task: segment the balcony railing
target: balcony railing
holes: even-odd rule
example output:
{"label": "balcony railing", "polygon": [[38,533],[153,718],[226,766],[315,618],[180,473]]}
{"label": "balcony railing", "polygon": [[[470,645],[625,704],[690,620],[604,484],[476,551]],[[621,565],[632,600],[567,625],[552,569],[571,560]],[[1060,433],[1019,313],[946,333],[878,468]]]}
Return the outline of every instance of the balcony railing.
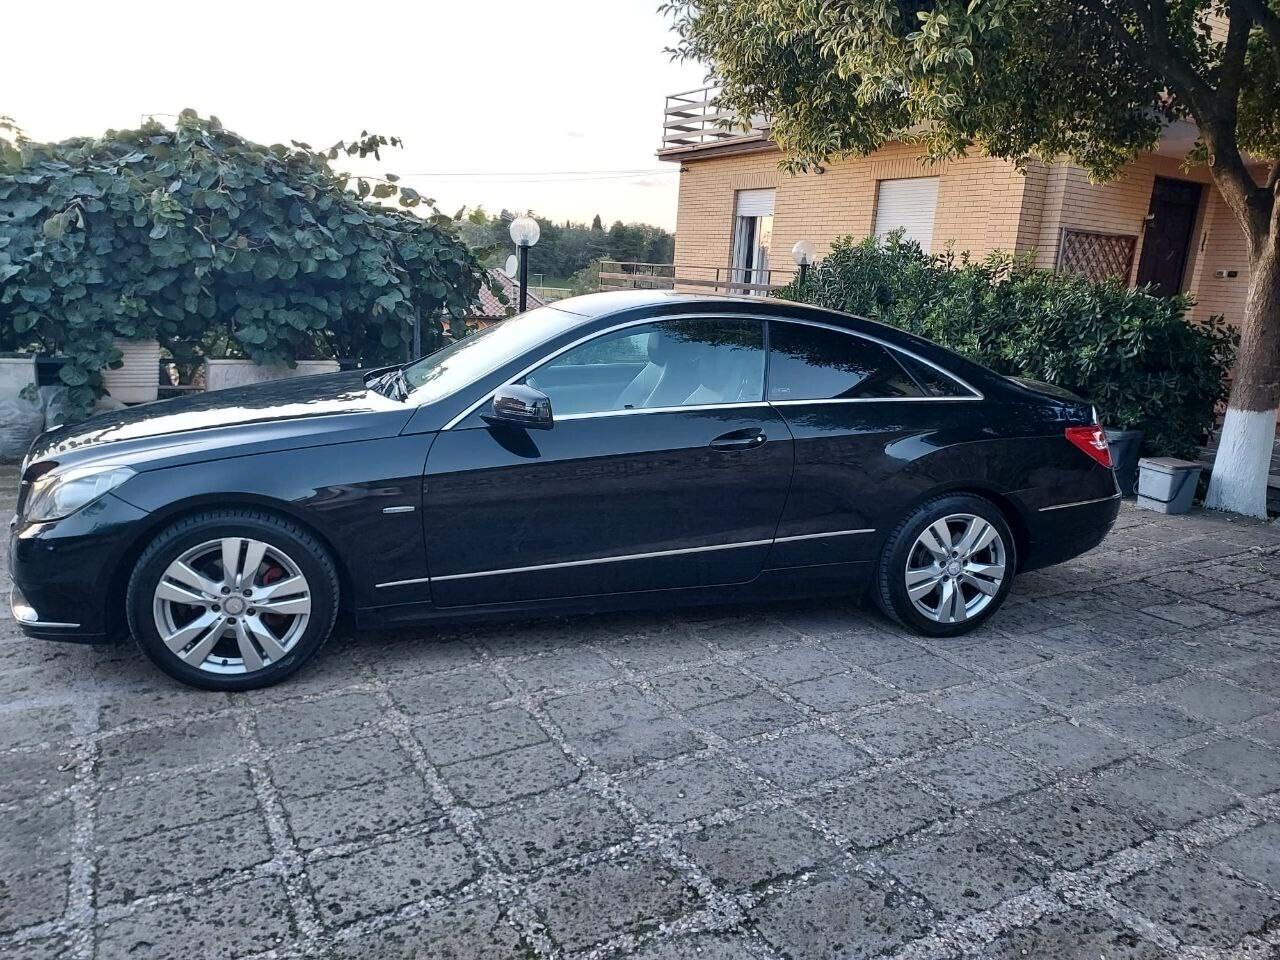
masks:
{"label": "balcony railing", "polygon": [[667,96],[661,150],[679,150],[747,139],[765,139],[769,125],[766,117],[758,116],[743,120],[731,111],[723,108],[718,100],[719,87],[710,86]]}
{"label": "balcony railing", "polygon": [[601,291],[632,289],[664,290],[675,289],[702,290],[714,292],[762,295],[789,283],[795,274],[794,269],[782,269],[748,270],[740,268],[613,261],[601,261],[599,284]]}

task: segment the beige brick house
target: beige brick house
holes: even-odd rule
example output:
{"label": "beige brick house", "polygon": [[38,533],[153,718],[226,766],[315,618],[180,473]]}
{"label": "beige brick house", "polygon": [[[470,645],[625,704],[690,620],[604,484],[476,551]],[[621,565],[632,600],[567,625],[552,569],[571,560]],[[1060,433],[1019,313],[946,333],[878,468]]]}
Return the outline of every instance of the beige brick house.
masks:
{"label": "beige brick house", "polygon": [[1155,153],[1142,155],[1111,183],[1091,184],[1081,168],[1065,163],[1034,163],[1023,173],[1005,161],[976,157],[936,164],[920,163],[917,147],[890,144],[870,156],[833,162],[820,172],[792,175],[779,171],[780,152],[769,140],[767,124],[757,121],[748,129],[721,129],[713,89],[669,97],[660,159],[681,164],[674,272],[677,285],[754,293],[789,280],[795,269],[791,247],[801,239],[815,243],[819,258],[838,236],[884,234],[899,228],[934,253],[949,247],[979,256],[998,250],[1033,254],[1039,266],[1096,276],[1120,276],[1132,284],[1152,283],[1160,293],[1184,292],[1195,298],[1197,318],[1217,313],[1238,319],[1246,293],[1249,263],[1243,233],[1202,167],[1183,170],[1181,162],[1194,141],[1194,131],[1184,124],[1171,128]]}

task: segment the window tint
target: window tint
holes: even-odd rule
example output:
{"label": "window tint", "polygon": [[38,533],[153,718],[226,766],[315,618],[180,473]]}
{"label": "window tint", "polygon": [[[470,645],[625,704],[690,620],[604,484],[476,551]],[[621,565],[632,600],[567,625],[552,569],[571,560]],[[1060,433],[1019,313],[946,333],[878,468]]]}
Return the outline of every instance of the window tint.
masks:
{"label": "window tint", "polygon": [[541,307],[469,335],[407,366],[403,372],[413,392],[414,403],[431,403],[451,394],[500,368],[539,344],[580,322],[581,318],[550,307]]}
{"label": "window tint", "polygon": [[603,337],[580,346],[549,362],[548,367],[596,364],[643,362],[646,358],[645,342],[647,333],[633,333],[635,334]]}
{"label": "window tint", "polygon": [[550,396],[554,415],[597,413],[635,409],[762,401],[765,359],[763,341],[763,325],[760,321],[707,319],[662,321],[628,328],[602,336],[563,353],[525,377],[525,382]]}
{"label": "window tint", "polygon": [[873,342],[831,329],[783,322],[773,322],[770,329],[769,399],[777,400],[874,399],[924,396],[922,391],[885,348]]}
{"label": "window tint", "polygon": [[922,387],[926,390],[928,395],[934,397],[972,397],[974,394],[950,376],[931,366],[906,354],[895,352],[894,355]]}

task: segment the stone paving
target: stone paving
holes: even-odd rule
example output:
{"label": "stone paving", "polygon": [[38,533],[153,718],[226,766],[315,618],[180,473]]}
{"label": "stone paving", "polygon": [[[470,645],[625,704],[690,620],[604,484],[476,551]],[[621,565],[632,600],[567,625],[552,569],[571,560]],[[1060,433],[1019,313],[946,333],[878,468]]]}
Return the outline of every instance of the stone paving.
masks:
{"label": "stone paving", "polygon": [[1280,529],[1201,515],[1170,519],[1126,507],[1109,541],[1079,561],[1022,578],[1009,605],[982,633],[959,642],[921,642],[853,604],[828,602],[498,625],[339,641],[289,684],[233,697],[185,690],[156,673],[131,646],[91,648],[23,640],[9,620],[0,622],[0,951],[2,958],[600,958],[1060,958],[1262,957],[1280,954]]}

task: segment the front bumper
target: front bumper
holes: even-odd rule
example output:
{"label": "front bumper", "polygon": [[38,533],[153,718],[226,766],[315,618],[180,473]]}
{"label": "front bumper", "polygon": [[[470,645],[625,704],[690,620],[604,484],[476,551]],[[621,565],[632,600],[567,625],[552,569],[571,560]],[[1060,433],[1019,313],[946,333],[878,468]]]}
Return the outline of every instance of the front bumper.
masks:
{"label": "front bumper", "polygon": [[10,547],[10,571],[14,585],[9,601],[16,622],[25,634],[35,638],[93,643],[112,640],[124,623],[111,609],[123,559],[136,537],[138,524],[149,514],[108,493],[68,518],[47,523],[24,524],[15,519],[11,524]]}

